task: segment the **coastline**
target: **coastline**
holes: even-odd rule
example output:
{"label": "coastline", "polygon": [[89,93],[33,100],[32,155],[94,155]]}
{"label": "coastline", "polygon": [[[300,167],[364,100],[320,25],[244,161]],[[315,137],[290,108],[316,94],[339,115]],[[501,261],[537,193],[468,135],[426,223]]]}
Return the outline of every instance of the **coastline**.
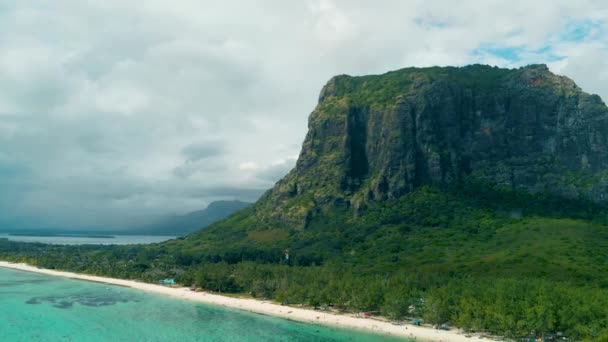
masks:
{"label": "coastline", "polygon": [[281,305],[273,302],[254,299],[236,298],[203,292],[195,292],[185,288],[176,288],[128,280],[95,276],[40,268],[21,263],[15,263],[0,261],[0,267],[55,276],[127,287],[138,290],[207,304],[220,306],[302,322],[375,333],[383,335],[439,342],[483,341],[483,338],[476,336],[467,337],[457,330],[446,331],[416,326],[410,324],[400,325],[395,325],[390,322],[380,321],[368,318],[362,318],[345,315],[318,311]]}

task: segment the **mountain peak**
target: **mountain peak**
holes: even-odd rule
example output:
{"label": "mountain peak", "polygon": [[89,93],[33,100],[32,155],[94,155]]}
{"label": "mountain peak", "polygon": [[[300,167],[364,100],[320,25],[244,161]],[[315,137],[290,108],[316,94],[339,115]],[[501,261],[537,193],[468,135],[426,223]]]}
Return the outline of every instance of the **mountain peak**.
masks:
{"label": "mountain peak", "polygon": [[359,76],[340,75],[331,78],[321,91],[318,105],[309,118],[309,130],[295,169],[287,176],[264,198],[282,222],[303,227],[311,215],[323,206],[344,205],[357,209],[371,201],[398,198],[422,185],[454,185],[464,181],[481,182],[510,189],[573,198],[580,197],[605,204],[608,184],[608,109],[598,96],[585,93],[569,78],[553,74],[544,63],[514,69],[506,69],[482,65],[458,67],[407,68],[379,75]]}
{"label": "mountain peak", "polygon": [[547,65],[543,63],[539,63],[541,64],[531,64],[524,66],[521,67],[521,69],[540,70],[544,71],[549,72],[549,69]]}

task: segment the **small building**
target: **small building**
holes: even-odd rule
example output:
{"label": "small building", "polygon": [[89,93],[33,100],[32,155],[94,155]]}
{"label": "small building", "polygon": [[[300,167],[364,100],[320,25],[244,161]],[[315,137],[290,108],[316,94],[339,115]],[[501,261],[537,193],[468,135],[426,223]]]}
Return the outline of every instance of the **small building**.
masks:
{"label": "small building", "polygon": [[176,283],[174,279],[167,279],[169,278],[161,280],[160,279],[159,283],[165,285],[175,285]]}

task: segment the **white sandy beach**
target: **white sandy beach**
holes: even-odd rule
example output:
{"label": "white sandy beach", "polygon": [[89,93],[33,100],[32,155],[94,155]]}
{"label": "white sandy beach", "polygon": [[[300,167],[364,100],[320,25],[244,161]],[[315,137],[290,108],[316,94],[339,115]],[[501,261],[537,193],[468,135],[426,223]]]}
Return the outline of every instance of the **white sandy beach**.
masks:
{"label": "white sandy beach", "polygon": [[50,275],[122,286],[144,291],[213,305],[217,305],[262,314],[275,316],[292,320],[358,330],[373,332],[386,335],[414,338],[426,341],[442,341],[446,342],[473,341],[488,341],[476,336],[468,337],[456,330],[446,331],[410,325],[395,325],[389,322],[380,321],[368,318],[361,318],[306,309],[289,307],[270,302],[253,299],[234,298],[203,292],[194,292],[186,288],[174,288],[128,280],[102,277],[39,268],[28,265],[0,261],[0,267],[8,268]]}

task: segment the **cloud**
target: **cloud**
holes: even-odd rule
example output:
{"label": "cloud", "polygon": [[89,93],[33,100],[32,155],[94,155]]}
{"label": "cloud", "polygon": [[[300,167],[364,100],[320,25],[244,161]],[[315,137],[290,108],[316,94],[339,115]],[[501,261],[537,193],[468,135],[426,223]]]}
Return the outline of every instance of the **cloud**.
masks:
{"label": "cloud", "polygon": [[256,178],[263,180],[270,182],[274,182],[278,180],[288,173],[294,166],[298,157],[287,157],[287,158],[274,161],[269,165],[256,171]]}
{"label": "cloud", "polygon": [[157,0],[135,2],[58,0],[48,4],[37,2],[10,2],[0,5],[0,76],[0,224],[29,227],[99,228],[139,224],[161,215],[196,210],[217,199],[254,200],[292,168],[306,132],[307,115],[313,110],[320,88],[332,75],[381,73],[407,66],[455,65],[486,63],[507,67],[546,62],[555,71],[570,76],[585,89],[608,99],[607,6],[601,1],[461,1],[457,7],[446,1],[384,1],[380,4],[362,0],[252,1],[212,1],[182,0],[178,4]]}
{"label": "cloud", "polygon": [[222,143],[218,141],[214,142],[198,142],[190,144],[182,149],[182,154],[190,161],[199,161],[201,160],[219,156],[224,152],[224,148]]}
{"label": "cloud", "polygon": [[247,162],[246,162],[239,164],[239,169],[244,170],[255,170],[259,168],[259,166],[254,162],[249,161]]}

